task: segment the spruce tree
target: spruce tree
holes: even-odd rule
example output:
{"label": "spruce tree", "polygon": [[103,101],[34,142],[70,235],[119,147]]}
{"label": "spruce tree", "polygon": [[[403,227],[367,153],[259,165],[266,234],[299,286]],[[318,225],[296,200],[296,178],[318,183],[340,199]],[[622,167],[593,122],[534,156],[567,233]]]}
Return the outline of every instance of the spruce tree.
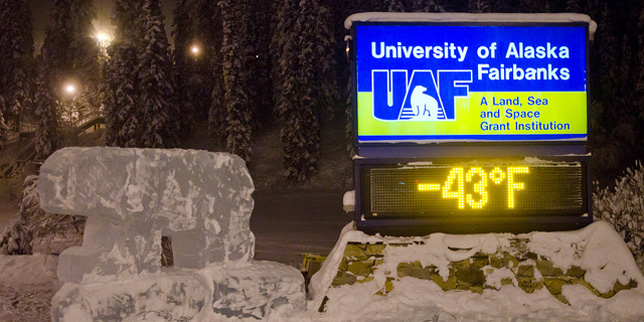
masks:
{"label": "spruce tree", "polygon": [[325,111],[338,105],[338,97],[333,46],[333,35],[328,9],[320,5],[318,0],[291,1],[285,0],[279,12],[275,38],[272,43],[273,52],[277,57],[276,72],[277,70],[276,112],[282,126],[281,136],[284,149],[283,157],[287,178],[294,181],[305,181],[317,172],[319,155],[320,137],[319,117]]}
{"label": "spruce tree", "polygon": [[4,121],[0,120],[0,133],[6,132],[6,127],[11,127],[15,132],[19,131],[20,114],[30,114],[33,92],[33,83],[31,75],[34,67],[33,53],[34,49],[33,45],[31,13],[27,3],[23,0],[0,0],[0,101],[0,116]]}
{"label": "spruce tree", "polygon": [[404,5],[401,0],[386,0],[384,1],[386,9],[389,12],[404,12],[406,11]]}
{"label": "spruce tree", "polygon": [[116,27],[116,40],[108,49],[111,58],[104,67],[104,80],[103,87],[105,91],[103,102],[106,124],[105,145],[123,147],[142,147],[141,138],[143,129],[139,82],[139,59],[142,54],[145,31],[143,4],[143,0],[116,0],[112,17],[112,22]]}
{"label": "spruce tree", "polygon": [[222,56],[223,54],[222,65],[224,84],[224,104],[226,112],[226,145],[229,152],[238,155],[244,159],[249,161],[251,152],[250,142],[252,130],[251,121],[254,112],[252,87],[251,83],[255,77],[251,67],[253,50],[251,41],[249,36],[252,24],[252,13],[249,0],[222,0],[220,4],[222,21]]}
{"label": "spruce tree", "polygon": [[490,12],[491,10],[490,1],[488,0],[469,0],[469,7],[468,11],[470,12],[477,13],[483,13]]}
{"label": "spruce tree", "polygon": [[188,134],[189,130],[192,126],[192,122],[194,117],[194,105],[188,93],[190,90],[191,85],[189,81],[193,72],[189,59],[191,35],[194,31],[191,23],[190,10],[190,6],[187,0],[178,0],[175,7],[173,24],[174,28],[172,32],[174,39],[174,57],[176,76],[176,82],[175,93],[177,100],[178,106],[181,112],[180,124],[182,129],[182,134]]}
{"label": "spruce tree", "polygon": [[105,82],[104,80],[105,95],[103,103],[106,123],[106,132],[105,137],[106,145],[110,146],[125,147],[139,147],[140,137],[143,126],[140,120],[140,116],[138,85],[138,52],[136,47],[130,43],[121,42],[113,45],[110,49],[110,54],[111,58],[107,63],[105,67]]}
{"label": "spruce tree", "polygon": [[116,27],[116,37],[117,41],[131,43],[139,45],[142,43],[145,33],[145,16],[143,10],[144,0],[114,0],[114,10],[112,16],[112,22]]}
{"label": "spruce tree", "polygon": [[51,85],[52,71],[47,68],[47,63],[44,56],[40,55],[38,62],[38,76],[36,82],[36,90],[34,102],[35,108],[34,115],[38,121],[36,125],[35,142],[35,149],[36,153],[35,160],[42,162],[59,147],[58,129],[56,111],[56,95],[54,90]]}
{"label": "spruce tree", "polygon": [[441,12],[442,8],[437,4],[435,0],[412,0],[409,5],[409,11],[412,12]]}
{"label": "spruce tree", "polygon": [[224,144],[226,135],[225,127],[227,114],[225,109],[224,102],[225,91],[224,90],[223,65],[222,40],[223,42],[222,19],[220,7],[207,0],[199,0],[196,5],[198,16],[198,26],[209,31],[205,41],[210,52],[209,59],[209,65],[211,86],[208,113],[208,134],[214,136],[219,139],[220,143]]}
{"label": "spruce tree", "polygon": [[140,123],[143,127],[139,146],[149,148],[167,148],[175,146],[179,127],[179,112],[174,97],[174,82],[172,70],[173,66],[168,52],[169,46],[163,23],[163,18],[160,7],[160,0],[145,0],[144,9],[146,20],[145,27],[146,31],[144,41],[145,49],[140,55],[138,69],[139,73],[140,105],[142,118]]}
{"label": "spruce tree", "polygon": [[[98,114],[98,108],[100,104],[100,66],[98,61],[99,50],[91,36],[93,28],[91,22],[95,15],[91,0],[54,0],[54,9],[43,45],[40,52],[45,58],[51,73],[49,79],[51,87],[56,89],[56,98],[58,111],[67,115],[79,112],[80,118],[94,114]],[[78,89],[77,93],[72,101],[66,100],[61,88],[66,80],[74,80]]]}

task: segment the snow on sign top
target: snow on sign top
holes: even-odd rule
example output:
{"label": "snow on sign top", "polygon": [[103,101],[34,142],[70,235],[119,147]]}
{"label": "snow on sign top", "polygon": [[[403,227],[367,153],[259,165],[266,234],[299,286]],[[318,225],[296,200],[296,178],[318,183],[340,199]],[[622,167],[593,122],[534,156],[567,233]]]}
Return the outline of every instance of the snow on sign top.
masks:
{"label": "snow on sign top", "polygon": [[510,22],[525,23],[558,23],[585,22],[589,24],[589,33],[591,41],[598,25],[587,15],[574,13],[539,13],[535,14],[519,13],[416,13],[380,12],[365,12],[351,15],[345,20],[344,25],[346,29],[350,29],[354,21],[355,22],[447,22],[451,23],[458,22],[484,22],[488,23],[501,22],[506,23]]}

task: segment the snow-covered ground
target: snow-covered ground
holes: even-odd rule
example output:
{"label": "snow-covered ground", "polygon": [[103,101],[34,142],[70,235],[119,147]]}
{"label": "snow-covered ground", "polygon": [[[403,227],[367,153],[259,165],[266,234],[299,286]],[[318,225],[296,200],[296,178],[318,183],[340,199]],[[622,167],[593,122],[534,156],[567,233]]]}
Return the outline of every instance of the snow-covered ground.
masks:
{"label": "snow-covered ground", "polygon": [[53,295],[62,284],[58,282],[55,271],[58,260],[58,256],[50,255],[36,254],[27,256],[12,256],[0,255],[0,321],[6,322],[49,321],[49,314],[50,302]]}
{"label": "snow-covered ground", "polygon": [[[465,291],[444,291],[434,282],[406,276],[395,281],[395,288],[386,296],[376,295],[385,280],[382,269],[372,282],[355,284],[351,286],[330,287],[330,282],[334,277],[346,243],[350,241],[375,242],[407,242],[411,239],[368,236],[347,226],[320,273],[313,277],[307,312],[289,317],[275,315],[268,317],[270,321],[477,321],[644,321],[644,279],[625,246],[617,234],[605,229],[608,225],[600,223],[578,231],[566,232],[524,234],[519,237],[531,239],[531,251],[550,257],[556,266],[564,268],[577,265],[587,270],[587,277],[597,289],[612,287],[615,281],[626,283],[631,279],[639,283],[635,289],[621,291],[609,299],[600,298],[580,284],[563,286],[563,294],[570,301],[570,305],[562,304],[543,287],[530,295],[516,286],[504,285],[495,290],[487,289],[481,294]],[[49,300],[60,286],[55,274],[57,256],[36,254],[32,256],[0,256],[0,321],[47,321]],[[454,235],[434,234],[429,236],[413,239],[426,241],[415,248],[406,248],[406,254],[386,257],[382,267],[394,266],[400,258],[424,254],[441,269],[441,264],[455,259],[447,249],[454,243],[473,246],[471,252],[491,250],[506,245],[511,234]],[[320,314],[317,310],[324,296],[328,297],[327,312]],[[41,246],[37,251],[45,251]]]}

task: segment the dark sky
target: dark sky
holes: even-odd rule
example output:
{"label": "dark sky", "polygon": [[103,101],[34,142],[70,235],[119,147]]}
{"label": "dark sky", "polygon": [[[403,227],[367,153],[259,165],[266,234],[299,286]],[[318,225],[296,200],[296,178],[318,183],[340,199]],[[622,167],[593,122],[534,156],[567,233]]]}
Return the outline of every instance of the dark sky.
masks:
{"label": "dark sky", "polygon": [[[43,42],[49,18],[53,9],[53,0],[29,0],[33,15],[34,40],[36,49],[38,51]],[[105,29],[109,30],[112,29],[110,16],[113,6],[113,0],[94,0],[94,6],[96,10],[97,16],[94,26],[97,29]],[[170,31],[172,27],[173,18],[172,15],[176,0],[161,0],[163,7],[163,13],[166,19],[164,20],[167,35],[170,37]]]}

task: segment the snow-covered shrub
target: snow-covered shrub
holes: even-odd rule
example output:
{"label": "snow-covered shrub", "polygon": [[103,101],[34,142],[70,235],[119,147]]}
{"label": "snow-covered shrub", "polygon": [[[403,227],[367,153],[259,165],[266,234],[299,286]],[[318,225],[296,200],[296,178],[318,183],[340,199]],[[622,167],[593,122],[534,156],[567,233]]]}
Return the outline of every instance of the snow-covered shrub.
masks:
{"label": "snow-covered shrub", "polygon": [[644,245],[642,242],[644,239],[644,168],[640,162],[637,162],[634,168],[627,168],[625,175],[616,180],[614,188],[597,189],[593,196],[593,211],[595,220],[605,220],[612,224],[617,231],[621,234],[635,258],[640,270],[644,271]]}
{"label": "snow-covered shrub", "polygon": [[67,215],[66,216],[46,214],[40,207],[37,188],[38,180],[38,175],[28,175],[25,180],[19,212],[12,219],[0,236],[0,254],[31,254],[33,249],[33,242],[34,238],[45,238],[57,234],[65,235],[69,232],[75,233],[79,235],[82,234],[85,219]]}

